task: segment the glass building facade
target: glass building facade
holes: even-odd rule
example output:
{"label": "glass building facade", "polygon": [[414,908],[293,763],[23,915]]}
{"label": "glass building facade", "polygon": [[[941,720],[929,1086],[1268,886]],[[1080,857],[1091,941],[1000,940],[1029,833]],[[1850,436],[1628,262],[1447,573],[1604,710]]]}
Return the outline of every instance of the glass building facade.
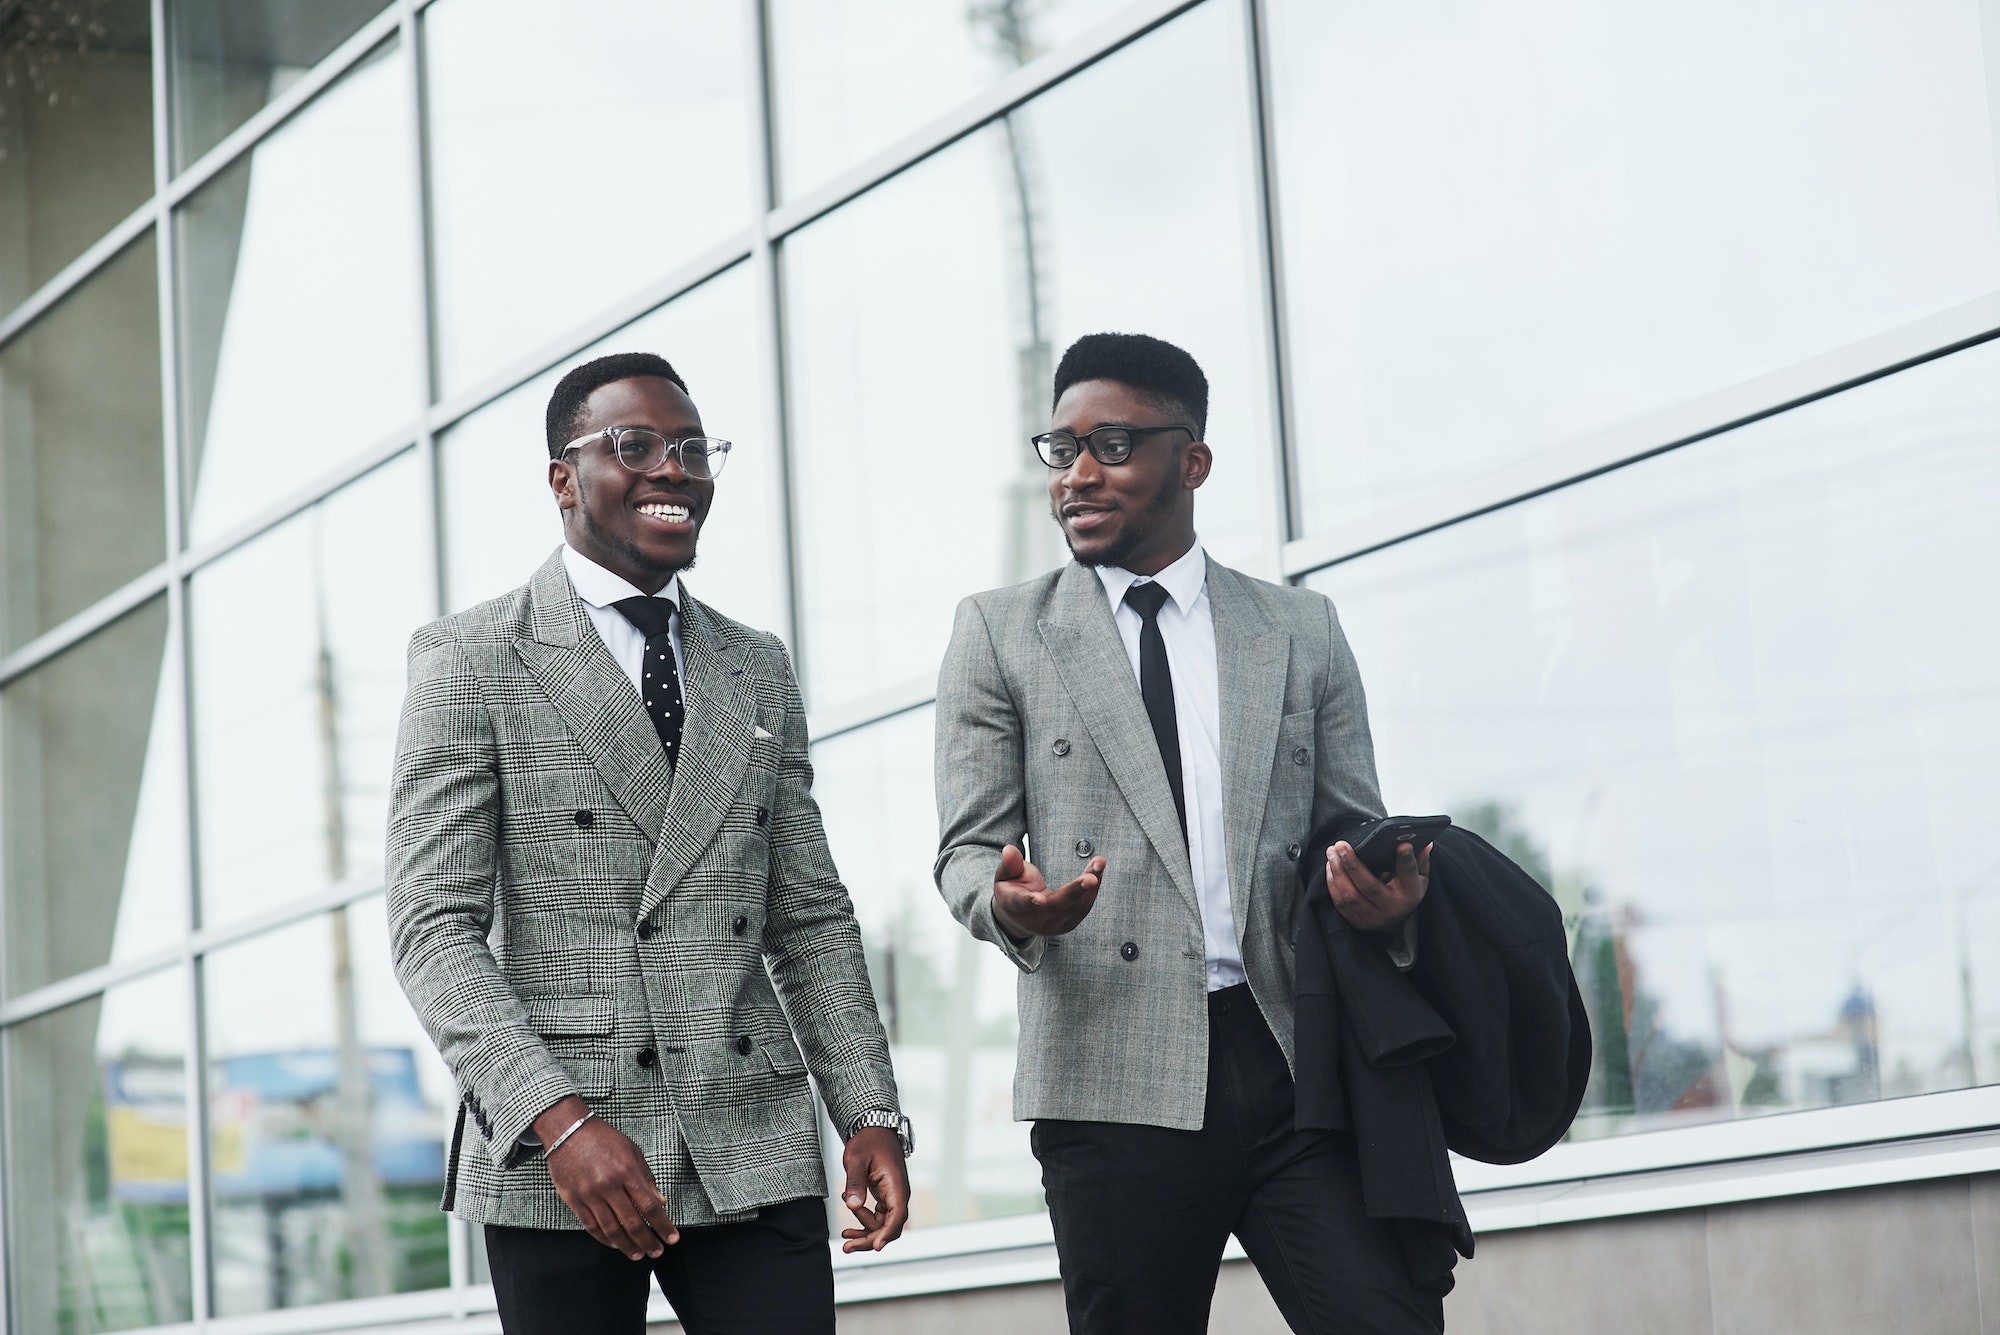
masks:
{"label": "glass building facade", "polygon": [[539,416],[560,371],[603,350],[652,349],[681,369],[710,429],[737,442],[689,587],[792,645],[814,728],[817,784],[920,1139],[909,1255],[976,1257],[1047,1235],[1026,1127],[1012,1123],[1013,969],[951,922],[932,887],[931,694],[956,600],[1064,560],[1028,434],[1046,425],[1053,358],[1085,331],[1144,330],[1192,350],[1212,378],[1215,473],[1197,507],[1203,542],[1223,562],[1334,597],[1366,678],[1385,796],[1395,810],[1448,810],[1533,868],[1563,904],[1597,1040],[1596,1073],[1570,1141],[1519,1169],[1466,1168],[1476,1218],[1482,1193],[1875,1144],[1873,1182],[1934,1172],[1905,1147],[2000,1125],[2000,864],[1985,838],[2000,800],[2000,527],[2000,10],[1990,0],[1605,6],[1572,0],[1375,5],[1338,0],[589,0],[0,0],[0,1189],[7,1332],[95,1332],[230,1320],[228,1330],[327,1328],[490,1311],[477,1237],[436,1210],[456,1093],[390,975],[381,891],[386,785],[410,631],[519,584],[559,540]]}

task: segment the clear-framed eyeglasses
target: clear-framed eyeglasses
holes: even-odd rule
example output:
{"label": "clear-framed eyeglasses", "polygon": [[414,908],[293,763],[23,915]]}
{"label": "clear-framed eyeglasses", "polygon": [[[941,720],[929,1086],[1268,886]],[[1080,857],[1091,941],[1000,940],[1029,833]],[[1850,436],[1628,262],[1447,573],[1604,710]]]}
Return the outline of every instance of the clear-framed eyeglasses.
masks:
{"label": "clear-framed eyeglasses", "polygon": [[1167,431],[1186,431],[1192,440],[1198,438],[1193,427],[1185,424],[1146,427],[1102,426],[1082,436],[1063,431],[1053,431],[1034,436],[1031,440],[1043,462],[1052,469],[1066,469],[1073,465],[1085,449],[1102,465],[1120,465],[1130,457],[1142,436]]}
{"label": "clear-framed eyeglasses", "polygon": [[624,468],[635,473],[646,474],[658,470],[671,454],[690,479],[711,480],[718,476],[726,463],[733,442],[724,439],[705,437],[669,438],[647,428],[626,426],[605,429],[576,438],[562,448],[565,454],[601,437],[609,441],[611,454]]}

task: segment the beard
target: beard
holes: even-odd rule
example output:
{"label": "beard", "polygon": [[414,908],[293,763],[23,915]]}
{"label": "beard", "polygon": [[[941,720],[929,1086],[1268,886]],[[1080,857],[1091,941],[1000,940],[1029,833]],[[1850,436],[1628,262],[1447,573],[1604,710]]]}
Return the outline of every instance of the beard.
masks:
{"label": "beard", "polygon": [[669,581],[696,566],[698,553],[692,549],[684,562],[662,566],[629,537],[609,532],[593,520],[589,508],[589,496],[585,482],[578,477],[578,495],[585,502],[568,513],[573,515],[578,531],[601,549],[619,554],[633,570],[664,570]]}
{"label": "beard", "polygon": [[1128,521],[1113,540],[1100,550],[1088,555],[1079,553],[1067,527],[1063,525],[1056,502],[1051,501],[1050,514],[1061,532],[1072,558],[1081,565],[1092,568],[1102,567],[1125,568],[1126,560],[1163,525],[1172,521],[1174,503],[1182,489],[1178,472],[1170,470],[1163,475],[1160,487]]}

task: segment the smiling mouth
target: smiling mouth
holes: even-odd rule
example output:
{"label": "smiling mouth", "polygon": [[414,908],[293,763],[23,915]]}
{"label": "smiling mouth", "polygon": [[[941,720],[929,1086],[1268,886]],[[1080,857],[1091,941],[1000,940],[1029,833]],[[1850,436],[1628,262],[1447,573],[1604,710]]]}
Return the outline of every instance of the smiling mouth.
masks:
{"label": "smiling mouth", "polygon": [[1068,506],[1062,510],[1063,519],[1072,524],[1090,524],[1109,517],[1116,512],[1112,507],[1086,506]]}
{"label": "smiling mouth", "polygon": [[691,512],[687,506],[673,503],[649,502],[635,507],[641,515],[668,523],[681,524],[689,521]]}

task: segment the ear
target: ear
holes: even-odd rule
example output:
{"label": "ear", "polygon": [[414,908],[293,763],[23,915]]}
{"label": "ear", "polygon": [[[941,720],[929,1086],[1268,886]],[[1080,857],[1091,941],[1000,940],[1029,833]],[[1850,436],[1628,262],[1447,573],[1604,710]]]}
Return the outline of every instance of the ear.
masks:
{"label": "ear", "polygon": [[1209,476],[1213,461],[1212,452],[1206,442],[1196,440],[1184,449],[1182,456],[1183,486],[1190,491],[1200,488]]}
{"label": "ear", "polygon": [[566,511],[576,508],[580,503],[574,466],[566,457],[549,460],[548,481],[560,510]]}

